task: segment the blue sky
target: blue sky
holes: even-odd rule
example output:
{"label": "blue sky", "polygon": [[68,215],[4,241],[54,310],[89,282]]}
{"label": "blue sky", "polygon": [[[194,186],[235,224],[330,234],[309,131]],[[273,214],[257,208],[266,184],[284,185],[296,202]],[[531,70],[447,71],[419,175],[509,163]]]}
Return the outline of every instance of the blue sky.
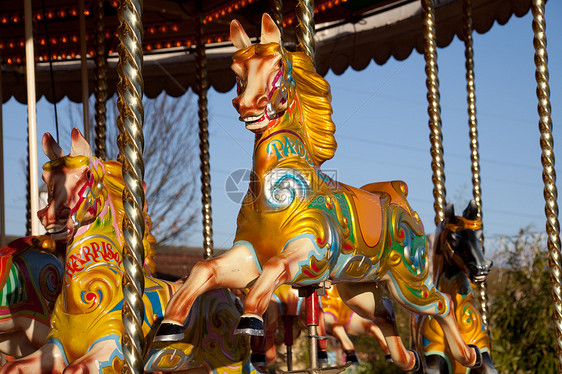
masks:
{"label": "blue sky", "polygon": [[[481,164],[482,194],[485,236],[491,238],[518,233],[519,229],[530,225],[533,231],[543,231],[545,226],[542,172],[540,154],[533,43],[532,45],[531,12],[522,18],[512,17],[505,26],[495,24],[487,34],[474,34],[477,111]],[[420,215],[429,234],[435,230],[429,147],[429,133],[423,56],[414,51],[405,61],[391,60],[382,66],[371,63],[365,70],[358,72],[348,69],[341,77],[330,73],[325,77],[331,83],[338,149],[333,160],[326,162],[323,167],[344,183],[356,186],[378,181],[401,179],[408,183],[410,204]],[[214,242],[216,248],[228,248],[232,243],[239,204],[231,200],[224,189],[228,177],[233,171],[251,167],[252,134],[244,128],[231,104],[235,91],[224,94],[210,91],[209,103]],[[464,58],[464,44],[455,37],[451,45],[438,51],[447,199],[455,203],[458,214],[463,210],[472,193],[469,147]],[[3,106],[6,192],[7,234],[23,235],[25,231],[25,175],[24,168],[27,108],[11,100]],[[554,127],[555,149],[558,153],[558,171],[562,158],[558,144],[562,102],[562,25],[558,20],[562,14],[562,3],[550,0],[547,5],[547,32],[552,111]],[[43,99],[38,104],[38,133],[55,132],[53,107]],[[69,103],[65,100],[57,106],[61,126],[71,126],[67,116]],[[186,244],[201,245],[202,237],[200,226],[196,226]],[[63,148],[68,151],[68,139],[62,139]],[[41,154],[40,165],[47,160]]]}

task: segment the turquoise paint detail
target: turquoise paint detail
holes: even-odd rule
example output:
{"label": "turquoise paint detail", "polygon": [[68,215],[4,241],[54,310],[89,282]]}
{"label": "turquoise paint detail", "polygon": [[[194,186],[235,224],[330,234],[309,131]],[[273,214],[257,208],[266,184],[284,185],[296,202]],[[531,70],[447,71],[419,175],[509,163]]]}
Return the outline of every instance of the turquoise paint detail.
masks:
{"label": "turquoise paint detail", "polygon": [[67,359],[66,353],[62,344],[59,339],[53,338],[49,339],[48,339],[45,344],[49,344],[50,343],[56,345],[59,349],[60,351],[66,367],[67,366],[69,365],[68,357]]}
{"label": "turquoise paint detail", "polygon": [[251,243],[247,241],[243,240],[241,240],[234,243],[234,246],[238,245],[242,245],[246,246],[249,250],[251,254],[257,269],[260,274],[262,273],[262,268],[260,263],[259,262],[255,249]]}

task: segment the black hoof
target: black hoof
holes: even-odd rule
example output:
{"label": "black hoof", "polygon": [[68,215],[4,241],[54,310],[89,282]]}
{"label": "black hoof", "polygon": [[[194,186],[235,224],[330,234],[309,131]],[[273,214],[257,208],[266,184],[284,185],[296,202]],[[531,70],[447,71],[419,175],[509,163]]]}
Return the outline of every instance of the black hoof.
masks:
{"label": "black hoof", "polygon": [[261,367],[265,367],[266,365],[266,358],[265,354],[259,353],[252,353],[250,358],[251,362],[254,366]]}
{"label": "black hoof", "polygon": [[162,323],[159,328],[153,340],[157,342],[159,341],[166,342],[171,341],[173,342],[182,340],[184,338],[183,327],[179,325],[170,323]]}
{"label": "black hoof", "polygon": [[346,362],[350,362],[353,365],[358,365],[360,364],[357,356],[356,353],[349,353],[351,354],[346,354]]}
{"label": "black hoof", "polygon": [[318,350],[317,356],[318,362],[323,364],[327,364],[328,362],[328,355],[327,351],[321,351],[323,350],[319,351]]}
{"label": "black hoof", "polygon": [[246,317],[242,316],[240,319],[238,324],[234,333],[236,335],[264,336],[265,336],[264,331],[263,325],[263,321],[256,317]]}
{"label": "black hoof", "polygon": [[385,357],[385,361],[388,363],[393,363],[393,362],[392,358],[390,354],[386,354]]}
{"label": "black hoof", "polygon": [[417,372],[421,369],[421,361],[418,353],[414,350],[407,350],[409,351],[413,353],[414,353],[415,359],[415,364],[413,368],[407,371],[416,373]]}
{"label": "black hoof", "polygon": [[481,368],[483,360],[482,359],[482,354],[479,348],[475,345],[469,344],[468,347],[472,348],[475,350],[476,356],[476,360],[473,366],[470,366],[471,369]]}

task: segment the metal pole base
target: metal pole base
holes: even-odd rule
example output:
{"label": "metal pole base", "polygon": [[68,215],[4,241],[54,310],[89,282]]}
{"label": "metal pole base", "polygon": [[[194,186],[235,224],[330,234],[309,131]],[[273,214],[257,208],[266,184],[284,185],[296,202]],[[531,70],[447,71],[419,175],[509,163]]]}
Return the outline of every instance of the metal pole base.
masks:
{"label": "metal pole base", "polygon": [[330,367],[324,368],[311,368],[300,370],[288,371],[278,370],[278,373],[283,374],[300,374],[298,373],[307,374],[337,374],[342,372],[351,365],[351,362],[347,362],[346,364],[339,366]]}

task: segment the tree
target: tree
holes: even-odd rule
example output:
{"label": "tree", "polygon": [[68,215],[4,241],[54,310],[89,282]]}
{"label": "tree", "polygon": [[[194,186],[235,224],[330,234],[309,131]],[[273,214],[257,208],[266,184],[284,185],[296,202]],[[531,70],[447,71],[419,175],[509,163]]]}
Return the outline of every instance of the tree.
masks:
{"label": "tree", "polygon": [[[200,205],[195,194],[199,172],[196,102],[190,92],[178,98],[172,98],[163,93],[156,98],[143,100],[145,117],[143,126],[144,142],[143,160],[145,168],[146,198],[149,214],[153,223],[152,232],[156,239],[156,245],[184,242],[189,235],[199,213]],[[118,130],[116,124],[118,113],[116,103],[118,96],[114,96],[107,101],[107,139],[106,143],[107,159],[117,159],[118,150],[117,141]],[[93,103],[91,99],[90,104],[90,142],[94,152],[95,126]],[[73,123],[80,123],[82,119],[81,104],[70,109],[70,116]]]}
{"label": "tree", "polygon": [[544,233],[532,234],[526,227],[516,237],[503,239],[495,262],[500,271],[498,284],[503,285],[490,298],[490,306],[491,328],[493,335],[492,357],[496,367],[501,373],[553,373],[557,371],[556,344],[552,314],[552,288],[549,276],[548,252],[546,246],[546,237]]}

